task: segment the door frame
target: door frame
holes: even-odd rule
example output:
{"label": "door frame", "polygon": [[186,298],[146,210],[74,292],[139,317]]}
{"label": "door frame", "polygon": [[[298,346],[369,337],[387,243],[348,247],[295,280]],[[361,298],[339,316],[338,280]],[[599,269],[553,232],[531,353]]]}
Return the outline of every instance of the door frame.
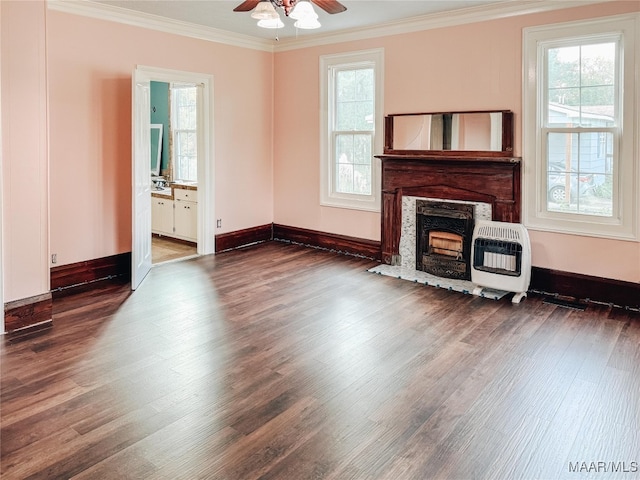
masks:
{"label": "door frame", "polygon": [[[0,334],[5,334],[4,301],[4,281],[3,258],[4,253],[3,246],[3,203],[4,189],[3,184],[4,180],[3,173],[3,153],[2,130],[2,107],[1,103],[2,93],[1,83],[0,86],[0,307],[2,307],[0,313]],[[2,63],[0,60],[0,74],[2,70]]]}
{"label": "door frame", "polygon": [[[213,225],[214,211],[214,135],[213,126],[214,104],[213,86],[214,82],[213,75],[140,65],[135,67],[152,81],[164,82],[168,83],[175,82],[199,84],[203,85],[202,100],[198,113],[200,121],[198,125],[198,147],[202,150],[198,154],[198,181],[197,198],[198,202],[197,217],[197,252],[200,256],[215,253],[215,238]],[[132,161],[149,163],[146,159],[135,157]],[[151,227],[147,235],[151,236]],[[150,165],[146,165],[148,169],[150,174]]]}

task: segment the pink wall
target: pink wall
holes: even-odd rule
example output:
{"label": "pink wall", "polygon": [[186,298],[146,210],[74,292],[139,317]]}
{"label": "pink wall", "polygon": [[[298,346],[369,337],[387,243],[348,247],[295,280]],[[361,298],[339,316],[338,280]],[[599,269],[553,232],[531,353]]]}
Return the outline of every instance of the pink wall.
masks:
{"label": "pink wall", "polygon": [[51,221],[51,252],[58,254],[58,264],[66,264],[131,251],[131,77],[135,64],[214,75],[214,80],[215,218],[223,218],[221,233],[272,222],[272,142],[271,117],[273,109],[272,82],[273,59],[270,53],[240,48],[49,10],[47,14],[48,79],[50,107]]}
{"label": "pink wall", "polygon": [[2,108],[3,214],[3,250],[4,302],[40,295],[49,291],[48,243],[48,176],[47,153],[47,109],[45,35],[45,5],[43,1],[23,2],[13,2],[1,1],[0,5],[1,13]]}
{"label": "pink wall", "polygon": [[[275,117],[276,135],[274,140],[275,184],[274,222],[282,224],[376,240],[380,238],[380,214],[319,206],[319,55],[381,47],[385,49],[384,114],[432,111],[507,109],[515,112],[515,154],[521,155],[522,83],[522,31],[524,27],[623,13],[640,9],[638,2],[615,2],[585,7],[365,40],[277,53],[275,63]],[[640,283],[640,243],[598,239],[531,231],[533,246],[533,263],[537,266]],[[594,252],[604,250],[604,255],[597,261],[588,261]]]}

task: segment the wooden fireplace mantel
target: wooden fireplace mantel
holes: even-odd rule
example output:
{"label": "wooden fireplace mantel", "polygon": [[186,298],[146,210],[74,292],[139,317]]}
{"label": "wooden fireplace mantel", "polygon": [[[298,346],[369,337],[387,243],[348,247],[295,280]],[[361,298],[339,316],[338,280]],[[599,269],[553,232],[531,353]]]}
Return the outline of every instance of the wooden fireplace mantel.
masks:
{"label": "wooden fireplace mantel", "polygon": [[389,264],[395,264],[399,251],[402,211],[402,196],[409,196],[488,203],[492,205],[492,220],[520,223],[521,203],[521,158],[517,157],[432,155],[395,155],[385,154],[376,156],[382,163],[382,192],[381,245],[382,261]]}

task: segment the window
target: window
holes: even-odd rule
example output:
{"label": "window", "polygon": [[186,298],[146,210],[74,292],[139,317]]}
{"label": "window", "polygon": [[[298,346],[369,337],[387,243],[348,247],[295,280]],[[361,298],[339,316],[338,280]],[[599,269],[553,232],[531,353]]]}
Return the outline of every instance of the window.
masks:
{"label": "window", "polygon": [[525,96],[524,101],[524,139],[525,195],[524,202],[525,222],[529,228],[616,238],[637,238],[637,209],[638,161],[634,151],[637,147],[638,108],[636,103],[637,87],[634,83],[635,56],[634,47],[637,16],[627,16],[526,29],[524,35]]}
{"label": "window", "polygon": [[174,180],[189,181],[197,181],[197,88],[192,85],[179,85],[173,84],[171,88],[172,102],[173,159],[174,165],[173,176]]}
{"label": "window", "polygon": [[379,211],[380,181],[380,163],[373,157],[377,153],[382,153],[382,115],[378,110],[382,105],[382,69],[383,51],[379,49],[365,52],[325,56],[320,57],[322,114],[321,125],[321,204],[325,205],[366,210]]}

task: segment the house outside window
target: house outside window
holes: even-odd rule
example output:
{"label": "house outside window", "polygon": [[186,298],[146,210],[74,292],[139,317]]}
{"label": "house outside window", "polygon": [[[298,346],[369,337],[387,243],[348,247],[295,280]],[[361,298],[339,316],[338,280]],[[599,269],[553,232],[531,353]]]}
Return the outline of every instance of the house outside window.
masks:
{"label": "house outside window", "polygon": [[380,211],[380,166],[374,155],[382,152],[383,131],[382,126],[382,92],[383,50],[376,50],[320,57],[321,87],[321,205],[376,211]]}
{"label": "house outside window", "polygon": [[524,37],[525,96],[524,103],[524,138],[525,194],[524,201],[525,225],[535,229],[617,238],[637,238],[638,185],[637,136],[638,123],[637,88],[634,78],[636,56],[635,49],[638,15],[627,16],[525,29]]}

